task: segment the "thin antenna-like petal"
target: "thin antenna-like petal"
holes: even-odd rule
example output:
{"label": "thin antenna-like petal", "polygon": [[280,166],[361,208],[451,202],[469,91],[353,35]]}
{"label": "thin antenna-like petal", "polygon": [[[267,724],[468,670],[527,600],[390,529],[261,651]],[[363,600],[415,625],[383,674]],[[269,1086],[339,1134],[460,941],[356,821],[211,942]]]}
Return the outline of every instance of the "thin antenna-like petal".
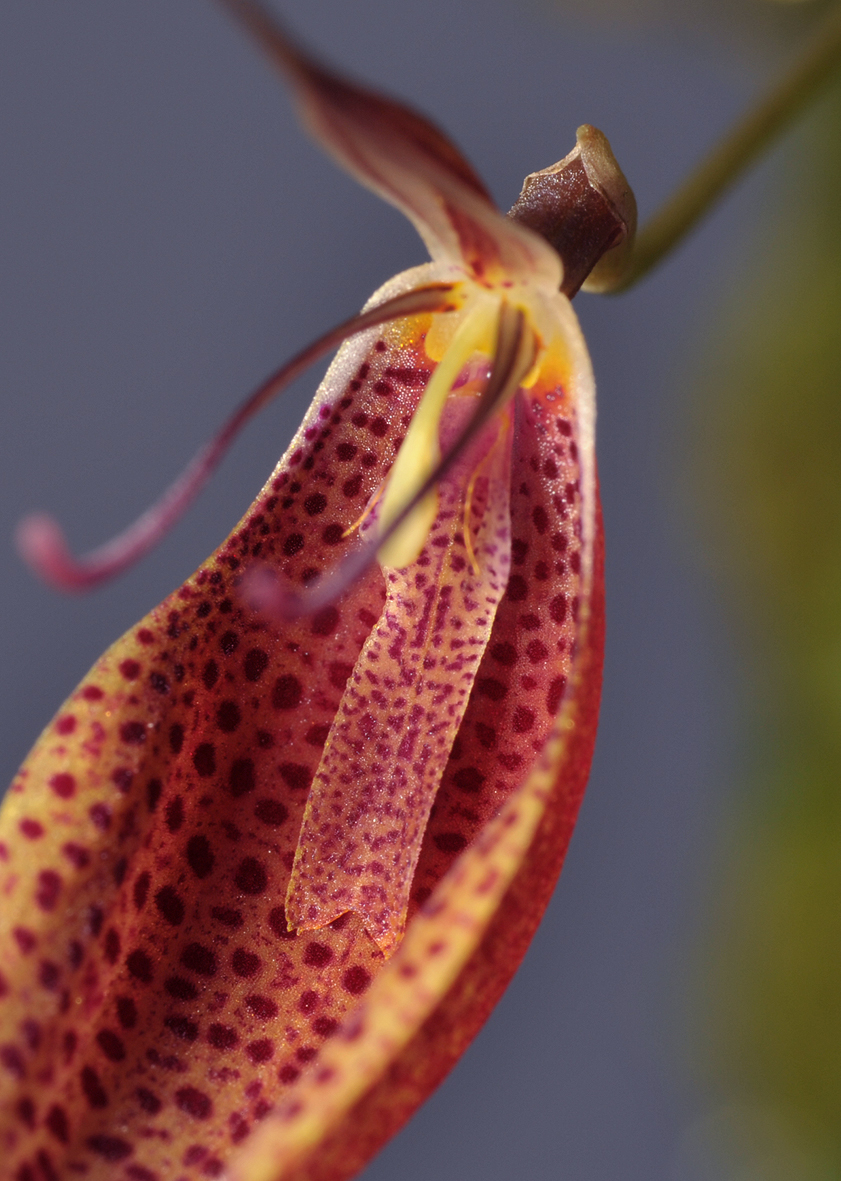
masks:
{"label": "thin antenna-like petal", "polygon": [[308,127],[323,146],[357,179],[400,209],[413,222],[435,260],[461,263],[479,278],[489,275],[541,277],[556,290],[561,283],[561,264],[555,252],[536,235],[505,219],[495,208],[485,188],[459,150],[429,120],[404,105],[344,78],[308,56],[289,36],[273,15],[256,0],[221,0],[241,20],[292,85]]}
{"label": "thin antenna-like petal", "polygon": [[305,348],[273,374],[243,403],[213,439],[201,449],[183,472],[158,500],[122,533],[82,558],[73,558],[59,524],[48,514],[33,514],[21,520],[16,538],[19,551],[30,566],[44,581],[63,591],[86,591],[117,576],[136,562],[160,541],[178,521],[202,489],[245,424],[319,357],[350,336],[389,321],[425,312],[446,310],[451,304],[452,284],[435,284],[405,292],[342,323]]}

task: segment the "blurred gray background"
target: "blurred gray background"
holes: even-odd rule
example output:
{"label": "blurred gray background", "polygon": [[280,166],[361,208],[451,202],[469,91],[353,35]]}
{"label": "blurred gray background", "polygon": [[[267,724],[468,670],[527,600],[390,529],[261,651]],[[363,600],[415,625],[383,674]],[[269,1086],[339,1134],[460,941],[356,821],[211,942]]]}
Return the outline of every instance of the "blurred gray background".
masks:
{"label": "blurred gray background", "polygon": [[[205,0],[30,0],[4,5],[0,23],[0,391],[3,409],[0,515],[2,698],[0,757],[5,782],[64,697],[105,646],[188,575],[235,523],[274,465],[314,388],[315,374],[249,429],[198,506],[151,559],[113,586],[82,599],[61,599],[35,582],[19,563],[10,540],[19,515],[35,507],[57,511],[76,549],[89,548],[123,526],[151,501],[244,394],[293,350],[357,308],[386,277],[424,259],[422,245],[401,218],[343,176],[302,134],[282,88],[236,28]],[[367,1171],[367,1181],[493,1181],[523,1177],[536,1181],[675,1181],[694,1174],[686,1146],[707,1105],[686,1066],[682,1030],[693,939],[716,868],[721,772],[730,755],[733,715],[728,642],[676,492],[688,449],[684,381],[714,301],[727,288],[730,261],[775,175],[773,161],[757,171],[680,252],[639,290],[616,301],[578,297],[599,387],[599,456],[608,540],[609,627],[603,716],[593,775],[559,890],[520,973],[484,1032],[442,1089]],[[714,21],[665,20],[655,4],[628,21],[620,8],[588,24],[586,9],[518,0],[289,0],[282,9],[302,36],[334,63],[411,101],[449,130],[507,209],[525,174],[566,154],[579,122],[593,122],[607,133],[646,214],[746,104],[781,52],[763,36],[763,5],[744,3],[738,35]]]}

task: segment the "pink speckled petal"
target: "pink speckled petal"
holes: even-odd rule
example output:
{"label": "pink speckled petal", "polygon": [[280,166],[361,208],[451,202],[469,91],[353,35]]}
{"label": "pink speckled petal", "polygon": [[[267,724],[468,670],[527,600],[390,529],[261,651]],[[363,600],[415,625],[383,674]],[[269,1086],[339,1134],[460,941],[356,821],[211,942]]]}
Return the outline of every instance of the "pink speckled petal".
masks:
{"label": "pink speckled petal", "polygon": [[[510,489],[511,415],[506,413],[476,440],[439,485],[437,518],[417,561],[402,569],[385,568],[387,600],[350,676],[310,790],[287,899],[287,915],[292,926],[304,930],[320,928],[350,909],[361,915],[366,929],[387,956],[397,947],[404,930],[411,886],[429,814],[461,722],[510,572]],[[473,412],[472,398],[453,396],[442,427],[444,447]]]}

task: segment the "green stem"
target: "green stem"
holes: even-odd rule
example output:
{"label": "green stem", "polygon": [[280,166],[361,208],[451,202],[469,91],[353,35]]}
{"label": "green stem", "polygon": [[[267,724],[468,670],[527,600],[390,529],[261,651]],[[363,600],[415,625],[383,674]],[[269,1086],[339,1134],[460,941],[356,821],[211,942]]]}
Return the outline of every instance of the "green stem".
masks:
{"label": "green stem", "polygon": [[717,200],[813,99],[841,63],[841,10],[840,6],[831,11],[799,60],[713,150],[688,179],[642,229],[629,255],[625,269],[614,286],[598,288],[605,293],[615,293],[626,290],[648,273],[694,226],[711,208]]}

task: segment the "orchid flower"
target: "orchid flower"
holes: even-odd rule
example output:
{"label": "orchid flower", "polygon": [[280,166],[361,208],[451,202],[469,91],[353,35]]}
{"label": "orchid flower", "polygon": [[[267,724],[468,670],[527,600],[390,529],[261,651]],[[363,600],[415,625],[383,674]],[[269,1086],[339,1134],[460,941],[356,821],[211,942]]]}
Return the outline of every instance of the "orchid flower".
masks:
{"label": "orchid flower", "polygon": [[[232,3],[285,73],[316,136],[349,170],[412,218],[433,261],[393,278],[339,334],[348,334],[287,453],[241,524],[199,571],[104,655],[49,725],[14,782],[2,813],[2,978],[0,1064],[8,1176],[23,1181],[78,1175],[151,1181],[188,1177],[347,1177],[357,1170],[439,1082],[478,1030],[519,963],[557,878],[584,788],[595,736],[603,638],[601,540],[594,454],[593,378],[584,341],[565,293],[561,257],[540,235],[497,212],[470,166],[438,131],[416,114],[338,77],[303,55],[261,8]],[[49,522],[31,521],[23,533],[30,557],[55,581],[78,585],[112,572],[145,548],[193,492],[213,463],[209,451],[141,526],[86,564],[73,563]],[[268,396],[262,390],[234,423]]]}
{"label": "orchid flower", "polygon": [[345,339],[291,445],[245,518],[203,567],[104,654],[46,729],[12,785],[0,817],[0,1070],[6,1174],[18,1181],[79,1177],[127,1180],[349,1178],[400,1127],[462,1054],[510,980],[540,919],[560,870],[587,778],[596,731],[603,637],[602,539],[594,454],[594,390],[589,358],[569,300],[584,280],[602,290],[622,283],[634,227],[634,202],[602,136],[586,127],[566,160],[529,178],[511,218],[502,217],[460,152],[419,114],[339,77],[305,55],[257,3],[226,0],[285,74],[317,139],[353,174],[413,220],[433,261],[393,278],[361,312],[292,360],[250,399],[162,501],[120,539],[76,563],[50,520],[29,521],[21,536],[28,559],[55,583],[78,588],[115,573],[145,550],[192,498],[241,424],[314,356]]}

